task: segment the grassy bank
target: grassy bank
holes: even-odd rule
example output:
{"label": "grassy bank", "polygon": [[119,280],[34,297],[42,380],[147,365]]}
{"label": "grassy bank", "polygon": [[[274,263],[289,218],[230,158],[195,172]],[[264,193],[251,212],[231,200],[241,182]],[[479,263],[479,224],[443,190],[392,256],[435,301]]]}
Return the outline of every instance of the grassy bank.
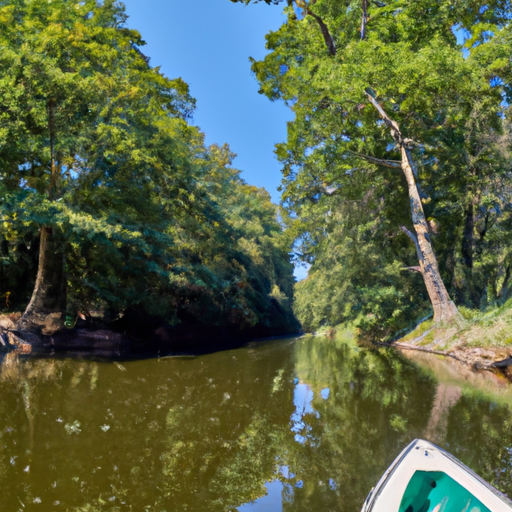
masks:
{"label": "grassy bank", "polygon": [[444,326],[434,326],[432,320],[428,320],[420,324],[412,331],[397,341],[401,343],[413,344],[419,346],[427,347],[439,350],[484,348],[485,349],[504,349],[512,346],[512,298],[502,306],[484,312],[465,308],[459,308],[464,319],[456,325]]}
{"label": "grassy bank", "polygon": [[[381,344],[402,349],[413,349],[448,356],[476,368],[482,369],[495,370],[494,363],[504,360],[512,356],[512,298],[502,306],[485,311],[471,310],[464,308],[460,308],[462,318],[454,324],[446,325],[434,325],[432,319],[423,321],[408,333],[392,342]],[[349,339],[360,344],[365,340],[364,334],[352,324],[343,324],[333,327],[324,327],[321,331],[317,331],[315,335],[338,339]],[[500,369],[512,381],[512,366],[499,364]]]}

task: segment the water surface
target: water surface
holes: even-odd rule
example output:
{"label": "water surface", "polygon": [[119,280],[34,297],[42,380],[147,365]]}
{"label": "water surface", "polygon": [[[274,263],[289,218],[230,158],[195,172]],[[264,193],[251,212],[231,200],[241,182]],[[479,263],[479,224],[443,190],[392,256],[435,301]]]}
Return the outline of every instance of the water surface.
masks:
{"label": "water surface", "polygon": [[512,495],[512,413],[502,382],[485,387],[477,380],[446,378],[423,362],[421,366],[393,351],[370,351],[340,340],[306,338],[251,345],[240,349],[194,357],[115,362],[39,359],[23,360],[9,354],[0,365],[0,506],[1,511],[138,512],[210,511],[357,512],[372,486],[403,447],[416,437],[427,438],[444,447],[501,490]]}

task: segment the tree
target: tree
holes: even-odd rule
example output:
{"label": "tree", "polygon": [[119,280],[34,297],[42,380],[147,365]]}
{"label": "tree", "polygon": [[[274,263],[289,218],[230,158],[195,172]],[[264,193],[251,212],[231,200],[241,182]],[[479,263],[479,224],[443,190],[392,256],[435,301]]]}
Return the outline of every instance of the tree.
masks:
{"label": "tree", "polygon": [[126,29],[124,6],[112,0],[87,0],[76,5],[66,0],[36,1],[11,0],[0,3],[0,214],[3,221],[1,275],[16,299],[16,305],[23,303],[26,283],[17,283],[16,265],[23,264],[28,272],[34,263],[37,267],[35,287],[18,327],[47,333],[62,325],[66,312],[72,325],[77,315],[97,309],[121,313],[129,307],[141,308],[147,313],[163,316],[172,323],[187,322],[230,326],[234,329],[261,327],[291,329],[296,327],[290,304],[293,276],[276,209],[266,192],[246,185],[231,166],[232,155],[227,147],[206,147],[200,130],[187,123],[195,104],[184,81],[167,79],[140,50],[144,43],[137,31]]}
{"label": "tree", "polygon": [[[91,1],[75,4],[62,0],[57,2],[6,1],[1,8],[3,30],[0,39],[3,54],[0,58],[2,110],[0,159],[4,182],[17,197],[16,203],[33,201],[30,213],[39,215],[40,232],[38,273],[33,293],[20,324],[26,328],[41,326],[48,313],[62,314],[66,308],[64,261],[66,238],[63,224],[74,216],[74,225],[87,225],[87,215],[91,210],[90,187],[95,187],[95,203],[101,203],[102,191],[116,185],[131,185],[113,206],[118,215],[128,212],[145,187],[143,172],[153,163],[164,132],[170,133],[167,118],[183,117],[191,105],[186,86],[179,81],[169,81],[149,65],[137,47],[143,43],[137,32],[123,28],[124,10],[112,0],[101,3]],[[153,115],[161,117],[160,127],[149,124]]]}
{"label": "tree", "polygon": [[[347,200],[355,173],[364,173],[370,191],[383,176],[389,187],[406,192],[410,206],[410,221],[396,224],[391,235],[398,236],[398,229],[413,242],[419,264],[408,268],[422,275],[434,313],[435,321],[448,320],[459,315],[446,288],[432,245],[435,231],[427,220],[441,195],[447,195],[455,190],[460,200],[467,183],[468,167],[460,162],[475,162],[475,144],[465,137],[468,120],[480,105],[487,105],[480,120],[481,128],[496,134],[502,132],[504,111],[501,100],[506,81],[490,80],[497,65],[496,53],[484,66],[480,53],[489,52],[488,29],[494,34],[507,32],[509,5],[501,1],[486,3],[484,8],[477,1],[468,8],[467,3],[393,1],[382,3],[319,0],[309,2],[301,1],[288,8],[288,21],[277,31],[267,35],[267,48],[272,52],[261,62],[253,62],[253,69],[261,85],[261,92],[273,100],[283,99],[296,114],[295,122],[289,124],[287,143],[279,146],[277,152],[284,166],[283,199],[290,211],[300,219],[306,205],[326,195],[336,195]],[[472,32],[469,55],[465,56],[453,30],[457,24]],[[385,173],[385,168],[402,171],[406,186],[396,177]],[[490,171],[473,166],[472,172],[477,175]],[[421,175],[422,190],[417,184]],[[508,43],[502,42],[502,53]]]}
{"label": "tree", "polygon": [[67,0],[45,1],[8,0],[0,4],[0,218],[2,222],[0,272],[0,295],[9,291],[16,299],[12,306],[26,304],[27,286],[36,281],[31,297],[18,328],[48,333],[62,326],[66,314],[69,326],[92,310],[102,310],[117,317],[130,308],[164,318],[173,324],[208,325],[267,336],[297,329],[291,309],[293,274],[276,209],[267,192],[245,184],[231,164],[233,156],[228,147],[205,146],[203,133],[187,122],[195,106],[184,81],[167,79],[140,50],[144,43],[139,33],[126,28],[124,6],[112,0],[88,0],[76,5]]}

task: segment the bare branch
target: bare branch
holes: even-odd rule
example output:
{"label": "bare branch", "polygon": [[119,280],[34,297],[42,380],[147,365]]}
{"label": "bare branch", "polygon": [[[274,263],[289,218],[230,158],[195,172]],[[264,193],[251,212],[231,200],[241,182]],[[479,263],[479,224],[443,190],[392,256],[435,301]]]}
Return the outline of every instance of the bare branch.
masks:
{"label": "bare branch", "polygon": [[416,236],[409,230],[404,226],[401,226],[401,230],[411,239],[414,244],[416,248],[418,257],[420,262],[424,259],[423,258],[421,250]]}
{"label": "bare branch", "polygon": [[401,169],[401,163],[400,161],[381,159],[367,155],[357,153],[349,150],[348,152],[360,158],[362,158],[372,163],[386,167],[396,169]]}
{"label": "bare branch", "polygon": [[423,272],[421,268],[422,267],[416,266],[409,266],[411,267],[406,267],[402,268],[402,270],[407,271],[416,272],[422,274]]}
{"label": "bare branch", "polygon": [[414,176],[418,177],[418,172],[410,151],[407,145],[415,142],[412,139],[404,138],[400,131],[399,125],[394,120],[390,118],[381,105],[377,101],[367,88],[365,92],[369,100],[379,113],[380,116],[389,128],[390,128],[391,134],[396,143],[400,146],[413,172]]}
{"label": "bare branch", "polygon": [[322,188],[322,192],[327,195],[330,196],[334,195],[341,190],[337,187],[331,186],[326,186]]}
{"label": "bare branch", "polygon": [[326,45],[330,55],[335,56],[337,51],[335,45],[334,40],[331,35],[327,26],[322,19],[308,8],[306,12],[310,15],[316,20],[319,25]]}
{"label": "bare branch", "polygon": [[405,145],[409,147],[414,146],[421,147],[421,148],[425,147],[424,145],[409,138],[404,138],[403,141]]}
{"label": "bare branch", "polygon": [[403,146],[403,138],[400,131],[398,124],[393,120],[389,117],[381,105],[376,100],[373,96],[368,90],[364,90],[369,100],[379,113],[380,116],[391,130],[392,135],[396,142]]}

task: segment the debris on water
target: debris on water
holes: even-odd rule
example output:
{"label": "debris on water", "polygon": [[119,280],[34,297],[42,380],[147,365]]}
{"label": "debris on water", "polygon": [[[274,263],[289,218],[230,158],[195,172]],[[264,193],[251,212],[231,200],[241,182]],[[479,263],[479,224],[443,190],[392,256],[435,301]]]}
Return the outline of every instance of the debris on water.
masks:
{"label": "debris on water", "polygon": [[276,376],[273,381],[272,394],[273,394],[280,389],[283,381],[283,376],[284,370],[280,368]]}
{"label": "debris on water", "polygon": [[107,432],[111,427],[109,425],[105,424],[100,427],[103,432]]}
{"label": "debris on water", "polygon": [[77,434],[81,432],[81,423],[75,420],[73,423],[69,423],[64,426],[65,429],[68,434]]}

